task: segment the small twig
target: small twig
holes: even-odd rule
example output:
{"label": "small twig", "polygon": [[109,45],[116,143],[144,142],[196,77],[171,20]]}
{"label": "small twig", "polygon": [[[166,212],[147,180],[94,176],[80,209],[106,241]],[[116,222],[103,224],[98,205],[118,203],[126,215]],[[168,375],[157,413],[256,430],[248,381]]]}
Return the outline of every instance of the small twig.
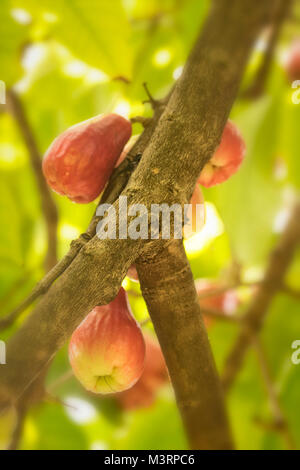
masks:
{"label": "small twig", "polygon": [[74,410],[78,409],[74,406],[69,404],[63,400],[59,397],[52,395],[48,393],[46,393],[44,398],[46,402],[59,404],[60,405]]}
{"label": "small twig", "polygon": [[264,349],[261,340],[256,335],[253,339],[253,343],[258,357],[258,360],[267,394],[268,396],[273,418],[272,422],[274,430],[280,433],[285,441],[287,446],[289,450],[295,450],[296,448],[294,440],[290,432],[287,421],[281,406],[278,395],[277,391],[273,382],[272,375]]}
{"label": "small twig", "polygon": [[150,91],[146,82],[145,83],[144,81],[143,86],[148,97],[148,100],[144,100],[143,102],[144,104],[149,103],[150,103],[152,108],[154,111],[158,109],[160,107],[165,105],[165,100],[158,100],[153,97]]}
{"label": "small twig", "polygon": [[266,50],[264,54],[263,60],[257,72],[253,82],[250,86],[242,95],[245,98],[256,99],[260,97],[264,92],[269,74],[271,68],[276,47],[280,34],[284,22],[288,16],[291,8],[292,0],[278,0],[278,6],[275,12]]}
{"label": "small twig", "polygon": [[73,377],[73,373],[72,369],[71,369],[67,371],[55,380],[47,387],[47,393],[51,395],[55,390],[67,381],[71,379]]}
{"label": "small twig", "polygon": [[148,126],[152,121],[152,118],[149,118],[141,116],[134,116],[136,117],[132,117],[130,120],[133,124],[136,123],[141,123],[144,128]]}
{"label": "small twig", "polygon": [[131,80],[124,76],[120,75],[118,76],[116,76],[111,79],[111,81],[120,81],[126,84],[130,84],[131,82]]}
{"label": "small twig", "polygon": [[25,300],[24,300],[9,314],[5,317],[0,320],[0,332],[12,325],[16,320],[37,298],[46,293],[54,281],[64,272],[74,259],[77,255],[82,247],[88,240],[86,234],[82,234],[79,238],[71,243],[71,247],[69,251],[56,266],[53,267],[45,276],[34,288]]}
{"label": "small twig", "polygon": [[0,311],[4,310],[6,306],[20,289],[21,288],[28,282],[29,277],[29,273],[25,272],[24,274],[13,283],[5,294],[0,300]]}

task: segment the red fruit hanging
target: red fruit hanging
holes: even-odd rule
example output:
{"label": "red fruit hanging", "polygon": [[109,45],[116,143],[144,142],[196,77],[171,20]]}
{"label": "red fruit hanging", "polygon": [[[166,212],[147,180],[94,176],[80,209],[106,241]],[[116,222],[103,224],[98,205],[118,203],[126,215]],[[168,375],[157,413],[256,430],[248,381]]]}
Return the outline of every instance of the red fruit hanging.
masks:
{"label": "red fruit hanging", "polygon": [[43,172],[50,187],[59,194],[65,195],[74,202],[81,203],[89,203],[99,196],[106,184],[123,149],[131,134],[131,123],[123,117],[116,114],[109,114],[95,117],[71,127],[56,138],[48,150],[43,161]]}
{"label": "red fruit hanging", "polygon": [[244,141],[237,127],[230,121],[228,121],[223,132],[221,143],[213,156],[207,164],[203,168],[199,178],[198,183],[206,187],[210,187],[224,182],[237,172],[244,158],[246,149]]}
{"label": "red fruit hanging", "polygon": [[74,332],[69,345],[69,358],[74,374],[86,389],[95,393],[108,394],[123,391],[133,386],[140,377],[144,369],[145,351],[145,344],[141,329],[131,314],[125,290],[121,288],[116,298],[108,305],[95,307]]}

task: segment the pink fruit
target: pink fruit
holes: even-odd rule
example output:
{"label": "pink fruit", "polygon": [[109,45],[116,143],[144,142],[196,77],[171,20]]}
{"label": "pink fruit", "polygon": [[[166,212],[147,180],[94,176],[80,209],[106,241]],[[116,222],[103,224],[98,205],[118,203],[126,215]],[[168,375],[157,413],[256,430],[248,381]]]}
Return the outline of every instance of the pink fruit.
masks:
{"label": "pink fruit", "polygon": [[293,82],[297,80],[300,80],[300,38],[297,38],[292,44],[288,53],[287,60],[286,58],[285,68],[290,82]]}
{"label": "pink fruit", "polygon": [[74,374],[86,389],[95,393],[108,394],[123,391],[133,386],[140,377],[144,369],[145,351],[145,342],[139,326],[131,314],[125,290],[121,288],[116,298],[108,305],[95,307],[74,332],[69,345],[69,358]]}
{"label": "pink fruit", "polygon": [[99,196],[107,182],[122,151],[131,134],[131,123],[123,117],[116,114],[98,116],[78,124],[68,129],[55,139],[45,155],[43,162],[43,172],[50,187],[59,194],[65,195],[74,202],[81,203],[89,203]]}
{"label": "pink fruit", "polygon": [[[199,299],[200,306],[204,309],[215,311],[229,315],[233,314],[238,307],[239,301],[235,290],[231,289],[222,289],[225,287],[220,281],[204,279],[200,279],[195,282],[196,289]],[[210,326],[215,322],[209,317],[204,315],[206,325]],[[219,292],[214,295],[209,295],[215,292]]]}
{"label": "pink fruit", "polygon": [[222,138],[221,143],[213,156],[207,164],[203,168],[199,178],[198,183],[208,188],[209,187],[222,183],[231,177],[239,168],[244,158],[246,149],[244,141],[237,127],[230,121],[228,121],[225,127]]}
{"label": "pink fruit", "polygon": [[145,335],[146,351],[145,369],[140,379],[133,387],[117,396],[118,401],[123,409],[136,409],[150,406],[154,401],[158,390],[162,385],[168,381],[168,373],[164,358],[160,347],[157,341],[148,335]]}

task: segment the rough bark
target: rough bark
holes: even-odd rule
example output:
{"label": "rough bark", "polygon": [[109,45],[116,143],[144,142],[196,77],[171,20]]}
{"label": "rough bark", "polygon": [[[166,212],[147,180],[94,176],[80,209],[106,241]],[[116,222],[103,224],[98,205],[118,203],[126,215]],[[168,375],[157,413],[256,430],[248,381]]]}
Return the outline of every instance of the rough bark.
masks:
{"label": "rough bark", "polygon": [[274,13],[270,27],[270,34],[261,65],[259,67],[253,82],[248,89],[243,94],[244,98],[257,99],[264,93],[267,83],[276,50],[276,48],[281,31],[286,19],[290,13],[293,1],[291,0],[277,0],[277,4]]}
{"label": "rough bark", "polygon": [[153,257],[137,264],[138,272],[143,296],[145,300],[158,337],[160,341],[175,392],[178,406],[187,430],[191,449],[231,449],[233,445],[223,399],[223,393],[208,340],[207,334],[203,321],[193,278],[183,246],[182,240],[172,242],[165,248]]}

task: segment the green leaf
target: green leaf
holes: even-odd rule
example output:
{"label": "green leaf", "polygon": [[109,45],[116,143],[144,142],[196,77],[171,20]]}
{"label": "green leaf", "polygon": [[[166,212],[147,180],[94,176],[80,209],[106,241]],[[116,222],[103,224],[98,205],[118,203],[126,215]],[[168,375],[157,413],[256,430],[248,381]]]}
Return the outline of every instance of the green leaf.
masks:
{"label": "green leaf", "polygon": [[124,75],[129,79],[131,74],[131,51],[129,45],[129,25],[121,0],[47,0],[43,2],[36,0],[20,0],[16,3],[25,8],[29,8],[33,15],[51,13],[53,18],[50,33],[80,59],[92,66],[100,69],[110,75]]}

